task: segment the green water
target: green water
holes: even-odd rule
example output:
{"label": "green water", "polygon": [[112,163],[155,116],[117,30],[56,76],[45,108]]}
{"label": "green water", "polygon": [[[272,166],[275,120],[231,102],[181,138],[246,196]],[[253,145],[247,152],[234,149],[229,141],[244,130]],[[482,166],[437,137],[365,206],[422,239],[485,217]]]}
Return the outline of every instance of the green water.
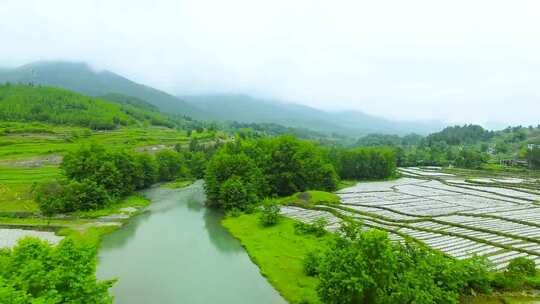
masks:
{"label": "green water", "polygon": [[125,304],[151,303],[155,304],[166,303],[205,304],[214,303],[235,304],[250,303],[267,304],[286,303],[267,281],[261,275],[237,240],[233,238],[220,224],[220,214],[203,207],[204,196],[201,183],[197,183],[187,188],[178,189],[152,188],[144,194],[153,201],[149,211],[131,220],[127,226],[107,236],[103,240],[99,255],[98,278],[119,278],[118,283],[111,290],[115,297],[116,303]]}

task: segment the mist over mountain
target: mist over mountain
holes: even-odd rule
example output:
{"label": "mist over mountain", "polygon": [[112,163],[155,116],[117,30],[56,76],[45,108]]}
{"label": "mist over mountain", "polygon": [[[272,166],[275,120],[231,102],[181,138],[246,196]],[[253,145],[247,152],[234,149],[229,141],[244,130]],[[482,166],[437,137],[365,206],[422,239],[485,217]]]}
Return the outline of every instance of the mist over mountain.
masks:
{"label": "mist over mountain", "polygon": [[231,94],[174,96],[170,94],[136,82],[110,71],[97,71],[84,63],[62,62],[36,62],[12,69],[0,69],[0,82],[31,83],[64,88],[86,95],[97,96],[120,94],[135,97],[139,102],[146,102],[157,107],[163,112],[186,115],[201,120],[234,121],[252,123],[276,123],[287,127],[304,128],[327,134],[336,133],[356,137],[372,133],[397,134],[401,135],[411,133],[427,134],[441,129],[445,126],[439,122],[395,121],[356,111],[329,112],[298,104],[282,101],[264,99],[245,95],[235,95]]}
{"label": "mist over mountain", "polygon": [[109,71],[96,71],[91,68],[86,63],[64,62],[36,62],[12,69],[0,69],[0,82],[27,83],[31,83],[59,87],[75,91],[81,94],[93,96],[100,96],[115,93],[131,96],[141,99],[158,107],[164,112],[201,117],[205,115],[180,99],[167,93],[142,84],[139,84],[124,77]]}
{"label": "mist over mountain", "polygon": [[275,123],[291,127],[306,128],[320,132],[345,134],[351,136],[359,136],[371,133],[402,134],[412,133],[427,134],[441,129],[445,126],[441,122],[403,121],[394,121],[360,112],[354,111],[329,112],[298,104],[275,100],[262,99],[246,95],[220,94],[216,95],[197,95],[179,96],[185,101],[205,112],[210,114],[212,119],[219,120],[232,120],[242,122],[254,122]]}

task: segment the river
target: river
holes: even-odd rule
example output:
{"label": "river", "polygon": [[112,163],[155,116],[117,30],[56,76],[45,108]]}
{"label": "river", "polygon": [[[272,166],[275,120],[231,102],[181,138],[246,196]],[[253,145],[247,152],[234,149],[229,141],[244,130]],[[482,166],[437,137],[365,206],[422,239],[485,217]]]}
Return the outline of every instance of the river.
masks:
{"label": "river", "polygon": [[221,215],[217,212],[203,207],[204,193],[201,181],[181,189],[153,188],[143,193],[153,202],[145,213],[132,219],[126,226],[104,237],[99,252],[98,277],[101,279],[118,278],[119,282],[110,290],[115,297],[115,303],[124,304],[170,303],[203,304],[213,303],[234,304],[250,303],[267,304],[287,303],[261,275],[257,266],[253,264],[239,242],[230,235],[220,224]]}

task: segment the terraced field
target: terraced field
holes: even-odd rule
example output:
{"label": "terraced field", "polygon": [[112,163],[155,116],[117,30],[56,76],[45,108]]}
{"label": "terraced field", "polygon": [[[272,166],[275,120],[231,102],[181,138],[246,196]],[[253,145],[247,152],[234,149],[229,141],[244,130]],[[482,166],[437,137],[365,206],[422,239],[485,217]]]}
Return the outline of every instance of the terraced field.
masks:
{"label": "terraced field", "polygon": [[482,178],[478,181],[468,179],[460,175],[442,172],[437,168],[408,168],[400,169],[404,177],[394,181],[374,182],[366,182],[338,191],[342,203],[336,205],[328,204],[318,205],[313,209],[305,209],[295,206],[284,207],[281,212],[290,217],[308,222],[324,216],[328,221],[328,230],[336,230],[344,216],[362,222],[366,228],[374,227],[388,231],[391,238],[398,241],[404,237],[408,237],[441,251],[449,256],[460,259],[468,258],[475,255],[484,256],[498,269],[504,268],[512,258],[526,257],[535,261],[540,267],[540,193],[539,180],[531,177],[518,178],[514,177]]}

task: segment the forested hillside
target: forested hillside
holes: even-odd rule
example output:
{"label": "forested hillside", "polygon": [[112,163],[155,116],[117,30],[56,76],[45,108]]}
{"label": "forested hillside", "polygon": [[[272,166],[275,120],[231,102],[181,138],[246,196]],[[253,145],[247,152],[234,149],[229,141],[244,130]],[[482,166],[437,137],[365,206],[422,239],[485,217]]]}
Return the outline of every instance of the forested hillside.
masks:
{"label": "forested hillside", "polygon": [[156,111],[150,111],[135,104],[119,104],[96,98],[85,96],[63,89],[30,85],[16,85],[6,84],[0,86],[0,120],[5,121],[32,122],[46,122],[50,123],[86,127],[97,130],[114,129],[121,125],[148,124],[172,127],[177,123]]}
{"label": "forested hillside", "polygon": [[121,94],[138,98],[156,106],[164,112],[185,115],[193,117],[202,118],[205,114],[176,97],[159,90],[137,83],[114,73],[107,71],[94,71],[87,65],[83,63],[63,62],[36,62],[13,69],[6,69],[0,70],[0,83],[7,82],[29,84],[27,83],[39,84],[64,88],[86,95],[95,96],[102,96],[108,94]]}
{"label": "forested hillside", "polygon": [[486,165],[496,166],[503,164],[510,166],[516,166],[538,168],[540,144],[540,126],[531,126],[525,127],[521,126],[511,127],[498,131],[489,131],[477,125],[464,125],[462,126],[452,126],[423,138],[413,135],[403,137],[380,134],[371,134],[358,140],[357,145],[362,146],[388,146],[395,147],[398,152],[398,165],[403,166],[433,165],[444,166],[451,165],[469,168],[479,168]]}

